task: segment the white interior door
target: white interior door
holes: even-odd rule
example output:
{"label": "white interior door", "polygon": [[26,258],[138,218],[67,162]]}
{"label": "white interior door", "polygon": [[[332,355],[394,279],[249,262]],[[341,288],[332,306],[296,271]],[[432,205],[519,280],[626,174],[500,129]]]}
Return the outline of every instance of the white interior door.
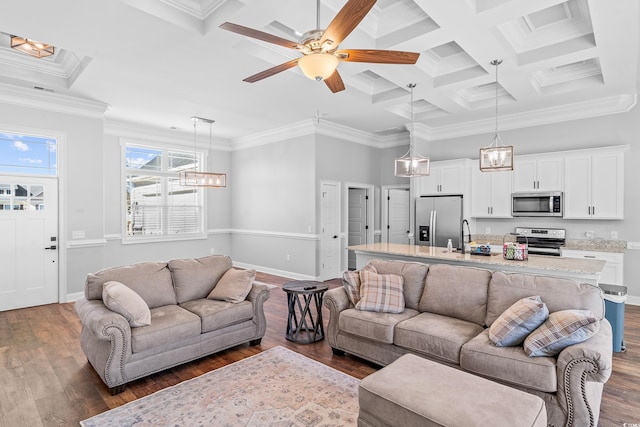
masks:
{"label": "white interior door", "polygon": [[388,210],[388,226],[387,230],[388,236],[387,242],[391,243],[408,244],[410,227],[409,220],[410,209],[409,202],[409,189],[389,189]]}
{"label": "white interior door", "polygon": [[[367,190],[362,188],[349,188],[348,193],[348,246],[367,244]],[[348,251],[348,270],[356,270],[356,260],[354,251]]]}
{"label": "white interior door", "polygon": [[321,227],[322,231],[321,238],[321,258],[320,262],[321,266],[320,276],[320,280],[326,280],[335,278],[339,276],[340,268],[340,241],[339,237],[340,231],[339,184],[325,182],[321,184]]}
{"label": "white interior door", "polygon": [[0,251],[0,311],[58,302],[58,252],[57,225],[58,201],[57,178],[0,176]]}

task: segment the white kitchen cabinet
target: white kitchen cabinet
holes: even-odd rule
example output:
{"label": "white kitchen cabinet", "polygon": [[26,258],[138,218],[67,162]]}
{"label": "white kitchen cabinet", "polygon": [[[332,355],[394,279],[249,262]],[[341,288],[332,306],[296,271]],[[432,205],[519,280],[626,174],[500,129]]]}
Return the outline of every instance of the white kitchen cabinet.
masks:
{"label": "white kitchen cabinet", "polygon": [[565,158],[565,176],[564,219],[623,219],[624,215],[624,154],[622,150],[593,149],[567,154]]}
{"label": "white kitchen cabinet", "polygon": [[478,169],[474,169],[472,173],[471,190],[471,216],[478,218],[511,218],[511,190],[512,186],[513,172],[508,171],[494,172],[482,172]]}
{"label": "white kitchen cabinet", "polygon": [[554,191],[563,191],[563,156],[560,154],[546,154],[544,155],[518,156],[514,158],[513,192],[531,192]]}
{"label": "white kitchen cabinet", "polygon": [[578,258],[597,259],[606,261],[606,263],[601,274],[599,282],[602,283],[618,285],[624,285],[623,273],[624,271],[624,254],[620,253],[594,251],[572,250],[563,249],[561,255],[567,258]]}
{"label": "white kitchen cabinet", "polygon": [[429,176],[419,177],[419,195],[423,196],[453,194],[464,194],[468,191],[469,183],[469,179],[470,159],[462,159],[456,160],[435,162],[431,162]]}

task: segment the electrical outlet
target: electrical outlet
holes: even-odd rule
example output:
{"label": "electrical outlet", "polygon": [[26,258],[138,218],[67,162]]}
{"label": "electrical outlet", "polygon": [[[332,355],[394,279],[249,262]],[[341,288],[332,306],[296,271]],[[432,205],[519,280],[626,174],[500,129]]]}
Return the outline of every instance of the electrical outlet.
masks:
{"label": "electrical outlet", "polygon": [[584,234],[587,239],[593,239],[594,235],[594,232],[592,230],[588,230],[587,232],[586,230]]}
{"label": "electrical outlet", "polygon": [[491,228],[489,227],[485,227],[485,234],[491,234]]}
{"label": "electrical outlet", "polygon": [[215,249],[213,248],[210,249],[210,254],[213,255],[215,254]]}
{"label": "electrical outlet", "polygon": [[611,231],[610,234],[610,238],[616,240],[614,239],[618,239],[618,232],[616,231]]}
{"label": "electrical outlet", "polygon": [[290,254],[286,254],[286,261],[291,261],[291,256]]}
{"label": "electrical outlet", "polygon": [[73,230],[72,233],[72,238],[75,239],[81,239],[85,238],[85,231],[83,230]]}
{"label": "electrical outlet", "polygon": [[308,233],[311,233],[312,231],[312,226],[308,226]]}

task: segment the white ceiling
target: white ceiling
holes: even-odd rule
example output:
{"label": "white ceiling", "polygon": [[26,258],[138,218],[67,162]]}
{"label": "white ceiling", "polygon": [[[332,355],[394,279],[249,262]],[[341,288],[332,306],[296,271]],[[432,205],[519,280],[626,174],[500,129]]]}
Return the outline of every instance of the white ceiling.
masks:
{"label": "white ceiling", "polygon": [[[411,119],[408,83],[418,83],[414,93],[414,116],[428,139],[440,139],[493,131],[495,123],[495,70],[490,61],[499,57],[504,61],[499,70],[500,130],[622,112],[635,106],[638,87],[638,48],[640,17],[638,0],[380,0],[340,48],[407,50],[421,53],[416,65],[341,63],[338,67],[347,89],[333,95],[324,84],[306,79],[297,67],[256,83],[245,83],[241,79],[299,56],[298,52],[218,29],[219,24],[228,21],[290,39],[316,27],[316,1],[310,0],[36,0],[5,2],[0,19],[0,59],[0,98],[10,85],[73,96],[100,101],[110,105],[105,114],[108,123],[137,124],[150,128],[191,132],[191,115],[215,119],[212,134],[233,144],[276,129],[315,119],[318,111],[324,120],[381,138],[399,133]],[[8,33],[52,44],[58,48],[57,56],[39,60],[10,50]],[[346,0],[321,0],[320,24],[325,28]]]}

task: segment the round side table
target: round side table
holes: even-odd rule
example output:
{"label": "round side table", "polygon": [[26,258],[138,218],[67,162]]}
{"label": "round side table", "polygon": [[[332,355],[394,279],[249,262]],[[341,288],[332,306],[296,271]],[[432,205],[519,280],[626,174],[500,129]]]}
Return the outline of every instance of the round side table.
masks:
{"label": "round side table", "polygon": [[287,293],[288,311],[288,316],[286,334],[286,339],[293,342],[306,344],[318,341],[324,339],[324,329],[322,317],[322,305],[324,293],[328,290],[328,285],[321,282],[313,281],[293,281],[283,284],[282,289]]}

